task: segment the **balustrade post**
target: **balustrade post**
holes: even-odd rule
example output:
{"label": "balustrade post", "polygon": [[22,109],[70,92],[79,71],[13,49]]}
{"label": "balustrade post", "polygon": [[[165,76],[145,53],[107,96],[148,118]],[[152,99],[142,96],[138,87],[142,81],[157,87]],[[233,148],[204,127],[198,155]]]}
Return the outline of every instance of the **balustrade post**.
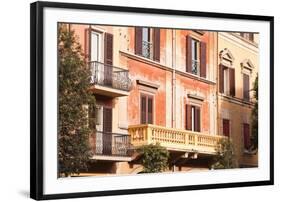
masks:
{"label": "balustrade post", "polygon": [[152,142],[152,128],[148,126],[146,128],[146,139],[148,144],[151,144]]}

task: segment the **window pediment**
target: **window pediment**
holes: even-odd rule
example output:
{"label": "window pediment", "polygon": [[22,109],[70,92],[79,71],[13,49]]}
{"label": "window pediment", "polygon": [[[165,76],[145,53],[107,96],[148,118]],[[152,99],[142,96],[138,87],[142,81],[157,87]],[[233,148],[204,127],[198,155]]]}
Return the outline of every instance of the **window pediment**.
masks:
{"label": "window pediment", "polygon": [[242,71],[244,68],[245,68],[251,71],[254,69],[254,66],[252,62],[250,61],[252,60],[246,59],[245,60],[241,62]]}
{"label": "window pediment", "polygon": [[226,48],[224,49],[221,51],[220,51],[219,55],[221,62],[222,63],[228,66],[232,66],[233,60],[234,62],[234,57],[232,53],[231,53],[229,49]]}

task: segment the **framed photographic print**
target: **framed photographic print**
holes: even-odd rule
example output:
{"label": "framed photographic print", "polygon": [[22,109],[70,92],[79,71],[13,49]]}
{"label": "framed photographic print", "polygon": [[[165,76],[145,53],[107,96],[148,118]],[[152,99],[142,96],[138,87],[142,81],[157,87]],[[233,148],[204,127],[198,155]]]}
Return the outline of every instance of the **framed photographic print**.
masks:
{"label": "framed photographic print", "polygon": [[31,4],[31,177],[31,198],[38,200],[109,195],[145,193],[265,185],[273,185],[273,54],[273,16],[263,16],[156,9],[48,2],[36,2]]}

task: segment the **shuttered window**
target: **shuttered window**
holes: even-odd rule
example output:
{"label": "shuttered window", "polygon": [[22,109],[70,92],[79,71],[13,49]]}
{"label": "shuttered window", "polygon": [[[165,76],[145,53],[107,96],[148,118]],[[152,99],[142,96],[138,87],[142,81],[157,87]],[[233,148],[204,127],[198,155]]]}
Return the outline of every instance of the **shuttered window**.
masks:
{"label": "shuttered window", "polygon": [[142,56],[155,61],[160,61],[160,29],[158,28],[137,27],[136,27],[135,30],[135,54]]}
{"label": "shuttered window", "polygon": [[153,96],[149,95],[142,94],[141,97],[141,108],[140,110],[141,114],[140,121],[141,119],[141,124],[153,124]]}
{"label": "shuttered window", "polygon": [[221,64],[219,66],[219,92],[228,95],[235,97],[236,93],[235,80],[235,70],[234,68],[230,68],[225,66]]}
{"label": "shuttered window", "polygon": [[249,101],[250,98],[249,93],[249,75],[245,74],[243,74],[243,96],[244,100]]}
{"label": "shuttered window", "polygon": [[230,135],[230,121],[227,119],[223,119],[223,134],[224,136],[229,137]]}
{"label": "shuttered window", "polygon": [[188,34],[186,37],[186,71],[193,74],[197,75],[201,77],[206,78],[206,71],[207,73],[206,66],[206,50],[207,52],[206,44],[205,42],[196,40],[191,37]]}
{"label": "shuttered window", "polygon": [[246,123],[243,124],[243,129],[244,143],[244,147],[245,149],[249,149],[250,147],[250,125]]}
{"label": "shuttered window", "polygon": [[187,104],[186,107],[186,130],[189,130],[199,132],[201,131],[201,112],[200,107]]}

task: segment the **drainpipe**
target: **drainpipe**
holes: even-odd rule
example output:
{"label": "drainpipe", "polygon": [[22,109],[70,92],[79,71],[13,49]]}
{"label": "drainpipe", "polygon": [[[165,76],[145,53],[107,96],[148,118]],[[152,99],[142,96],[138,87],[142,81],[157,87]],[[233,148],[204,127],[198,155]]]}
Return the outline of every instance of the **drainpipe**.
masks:
{"label": "drainpipe", "polygon": [[172,75],[172,128],[176,128],[176,71],[175,73],[176,69],[175,70],[176,66],[176,30],[174,29],[172,29],[172,70],[173,68]]}

